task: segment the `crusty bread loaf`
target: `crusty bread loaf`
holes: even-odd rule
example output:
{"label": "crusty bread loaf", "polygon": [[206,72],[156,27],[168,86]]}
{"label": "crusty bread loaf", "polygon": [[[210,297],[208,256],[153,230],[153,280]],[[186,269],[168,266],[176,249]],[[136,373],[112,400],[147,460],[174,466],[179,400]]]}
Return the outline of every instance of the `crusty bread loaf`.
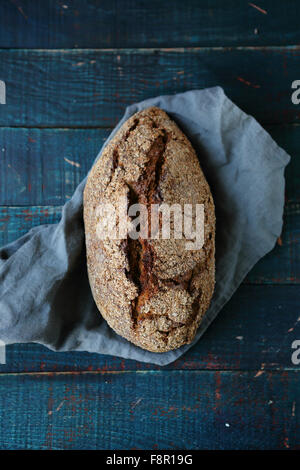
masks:
{"label": "crusty bread loaf", "polygon": [[[84,216],[89,280],[95,301],[103,317],[116,332],[142,348],[155,352],[163,352],[177,348],[192,341],[203,316],[209,306],[214,289],[215,251],[215,219],[213,199],[209,187],[200,167],[195,151],[187,138],[165,112],[158,108],[152,107],[133,115],[122,127],[105,148],[89,174],[84,193]],[[97,224],[101,224],[97,211],[98,205],[108,202],[116,206],[119,196],[125,196],[128,206],[134,203],[153,204],[204,204],[204,246],[200,249],[186,250],[187,239],[135,239],[128,237],[122,240],[100,239],[97,235]]]}

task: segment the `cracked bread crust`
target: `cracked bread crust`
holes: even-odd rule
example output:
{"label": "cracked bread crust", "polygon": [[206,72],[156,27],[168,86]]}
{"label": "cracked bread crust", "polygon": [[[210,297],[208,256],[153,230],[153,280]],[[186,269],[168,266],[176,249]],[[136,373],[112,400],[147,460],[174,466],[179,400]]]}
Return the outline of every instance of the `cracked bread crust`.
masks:
{"label": "cracked bread crust", "polygon": [[[84,192],[84,216],[89,280],[96,305],[107,322],[118,334],[144,349],[155,352],[166,352],[191,342],[210,303],[214,288],[215,266],[215,216],[213,199],[208,185],[199,164],[195,151],[187,138],[165,112],[158,108],[152,107],[137,113],[127,120],[103,151],[101,157],[91,169]],[[199,250],[186,250],[186,238],[176,239],[171,235],[170,239],[146,239],[100,240],[97,234],[97,224],[101,223],[97,214],[98,204],[109,203],[116,207],[121,196],[126,198],[127,208],[136,202],[144,204],[150,212],[150,205],[164,203],[171,204],[204,204],[204,246]],[[193,208],[193,222],[196,215]]]}

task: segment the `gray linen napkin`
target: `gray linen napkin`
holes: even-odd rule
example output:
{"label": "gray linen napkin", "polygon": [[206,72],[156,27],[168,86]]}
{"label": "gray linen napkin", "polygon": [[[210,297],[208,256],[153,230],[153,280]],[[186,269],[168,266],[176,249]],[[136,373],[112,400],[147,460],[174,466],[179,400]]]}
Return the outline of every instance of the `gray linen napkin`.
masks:
{"label": "gray linen napkin", "polygon": [[[272,139],[253,117],[247,115],[228,99],[220,87],[191,91],[171,96],[160,96],[128,107],[123,118],[111,135],[135,112],[154,105],[162,108],[175,120],[193,143],[212,191],[216,207],[217,228],[216,233],[216,286],[212,302],[198,331],[193,344],[199,339],[257,261],[272,249],[281,232],[284,201],[284,170],[290,158]],[[161,365],[165,365],[175,360],[192,346],[188,345],[167,353],[153,353],[145,351],[117,335],[106,323],[98,312],[92,297],[87,276],[85,256],[84,231],[82,216],[82,197],[85,179],[77,188],[72,198],[64,205],[61,220],[58,224],[36,227],[24,236],[0,250],[0,339],[7,344],[16,343],[37,342],[57,351],[79,350],[113,355]]]}

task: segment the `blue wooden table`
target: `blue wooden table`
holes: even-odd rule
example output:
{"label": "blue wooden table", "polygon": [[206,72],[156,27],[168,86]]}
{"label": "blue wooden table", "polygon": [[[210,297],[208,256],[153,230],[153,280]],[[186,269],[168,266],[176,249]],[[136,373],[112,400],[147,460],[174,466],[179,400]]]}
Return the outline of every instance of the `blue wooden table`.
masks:
{"label": "blue wooden table", "polygon": [[54,353],[36,344],[8,346],[6,365],[0,365],[0,449],[300,449],[300,366],[292,362],[292,342],[300,339],[300,106],[291,103],[292,82],[300,78],[300,5],[299,1],[260,0],[256,2],[209,0],[140,1],[1,0],[0,5],[0,79],[5,81],[7,89],[7,104],[0,107],[0,246],[15,239],[35,225],[59,221],[62,206],[88,171],[102,143],[122,115],[127,104],[153,96],[218,85],[245,111],[255,116],[292,158],[286,173],[286,197],[283,233],[273,251],[258,263],[199,343],[175,363],[163,368],[108,356],[84,353]]}

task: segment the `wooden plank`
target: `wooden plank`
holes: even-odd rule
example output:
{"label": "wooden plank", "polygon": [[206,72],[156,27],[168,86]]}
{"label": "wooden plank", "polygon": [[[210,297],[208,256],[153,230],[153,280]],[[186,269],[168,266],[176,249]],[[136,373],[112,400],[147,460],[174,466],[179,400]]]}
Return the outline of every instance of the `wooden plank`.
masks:
{"label": "wooden plank", "polygon": [[300,419],[299,371],[261,373],[256,371],[244,372],[155,371],[147,372],[100,373],[49,375],[0,375],[0,449],[186,449],[300,449],[299,431]]}
{"label": "wooden plank", "polygon": [[292,202],[300,202],[300,127],[298,123],[294,125],[285,125],[265,126],[266,129],[277,143],[280,146],[287,151],[287,153],[291,156],[291,160],[285,171],[286,185],[286,200]]}
{"label": "wooden plank", "polygon": [[256,3],[263,8],[258,10],[248,2],[240,0],[232,0],[224,2],[220,0],[201,1],[197,0],[172,0],[172,6],[166,1],[157,0],[133,2],[132,0],[108,0],[83,2],[78,0],[58,2],[51,0],[14,0],[0,3],[0,48],[70,48],[79,47],[84,48],[189,46],[210,45],[263,45],[294,44],[300,41],[298,20],[300,12],[299,3],[295,0],[289,0],[287,9],[282,7],[282,2],[278,0],[266,0]]}
{"label": "wooden plank", "polygon": [[[25,205],[33,207],[12,208],[2,207],[0,225],[0,246],[15,239],[34,225],[58,221],[60,216],[60,208],[54,208],[50,205],[61,205],[70,198],[76,187],[86,174],[105,139],[110,134],[110,129],[36,129],[0,128],[0,141],[2,142],[0,166],[0,201],[2,205]],[[300,259],[299,240],[300,158],[299,150],[300,125],[276,125],[266,127],[275,140],[291,154],[292,160],[286,171],[286,194],[287,204],[284,231],[279,245],[252,270],[246,281],[253,283],[299,283],[300,275],[299,269]],[[31,218],[28,211],[34,214]],[[50,207],[34,207],[45,205]]]}
{"label": "wooden plank", "polygon": [[[86,175],[103,143],[110,133],[112,129],[76,129],[0,128],[0,205],[63,205],[68,198],[72,195],[78,184]],[[300,202],[300,125],[274,125],[276,126],[265,126],[272,136],[292,157],[286,173],[286,195],[288,202]]]}
{"label": "wooden plank", "polygon": [[259,48],[216,48],[119,50],[56,50],[52,51],[30,50],[0,50],[0,78],[6,82],[7,90],[6,105],[0,106],[0,126],[71,127],[109,127],[115,125],[123,113],[126,105],[151,97],[163,94],[172,94],[192,89],[221,85],[229,97],[246,112],[251,114],[264,123],[278,123],[297,122],[300,116],[299,107],[291,102],[291,84],[297,78],[300,49],[296,46]]}
{"label": "wooden plank", "polygon": [[[300,284],[300,205],[299,203],[287,202],[285,210],[284,225],[282,235],[275,249],[259,262],[252,272],[248,276],[247,280],[251,283],[292,284]],[[59,222],[61,214],[61,206],[0,206],[0,246],[7,244],[23,235],[34,226],[45,224]]]}
{"label": "wooden plank", "polygon": [[274,249],[263,258],[254,268],[247,277],[246,282],[254,283],[289,284],[300,284],[300,206],[299,202],[295,203],[287,202],[285,207],[283,231]]}
{"label": "wooden plank", "polygon": [[[274,370],[290,369],[300,367],[293,364],[291,358],[293,352],[292,345],[293,341],[300,339],[299,292],[299,286],[260,286],[242,285],[223,309],[204,335],[193,348],[175,362],[163,368],[163,370]],[[115,357],[80,352],[62,353],[55,353],[39,345],[30,344],[24,345],[12,345],[7,347],[6,365],[0,365],[0,373],[9,372],[102,371],[143,370],[156,370],[162,368],[150,364],[140,363]]]}
{"label": "wooden plank", "polygon": [[61,216],[61,206],[15,206],[11,207],[7,206],[0,206],[0,246],[7,244],[25,234],[31,228],[38,225],[55,223],[59,221]]}
{"label": "wooden plank", "polygon": [[63,205],[72,195],[80,181],[86,176],[103,143],[109,134],[111,129],[35,129],[13,128],[0,128],[0,204],[5,205]]}

